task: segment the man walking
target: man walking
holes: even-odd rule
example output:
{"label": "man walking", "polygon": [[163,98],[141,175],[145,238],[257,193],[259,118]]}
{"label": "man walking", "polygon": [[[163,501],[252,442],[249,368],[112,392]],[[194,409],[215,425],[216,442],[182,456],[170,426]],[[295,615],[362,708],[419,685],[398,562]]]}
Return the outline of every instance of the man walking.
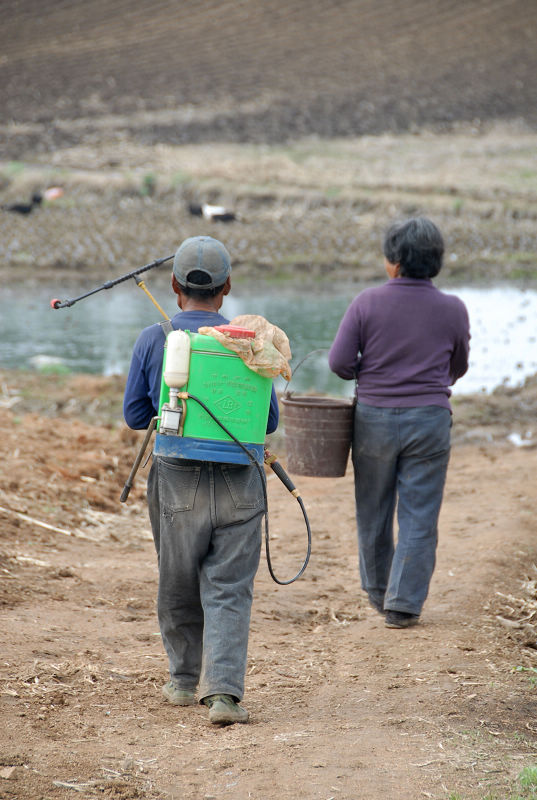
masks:
{"label": "man walking", "polygon": [[[179,706],[194,705],[198,689],[200,702],[208,706],[210,722],[216,724],[246,723],[249,715],[239,703],[243,697],[253,585],[259,562],[261,541],[261,523],[265,505],[262,473],[253,465],[241,465],[154,456],[148,480],[147,494],[149,513],[159,566],[158,615],[162,639],[169,661],[170,679],[161,690],[168,701]],[[202,326],[216,326],[229,322],[219,313],[224,299],[231,289],[231,263],[229,253],[221,242],[209,236],[187,238],[176,251],[171,283],[180,311],[171,320],[172,328],[195,332]],[[124,414],[127,424],[134,429],[146,429],[158,411],[165,335],[159,323],[143,330],[135,343],[124,398]],[[279,414],[276,396],[273,387],[267,423],[267,434],[276,430]]]}

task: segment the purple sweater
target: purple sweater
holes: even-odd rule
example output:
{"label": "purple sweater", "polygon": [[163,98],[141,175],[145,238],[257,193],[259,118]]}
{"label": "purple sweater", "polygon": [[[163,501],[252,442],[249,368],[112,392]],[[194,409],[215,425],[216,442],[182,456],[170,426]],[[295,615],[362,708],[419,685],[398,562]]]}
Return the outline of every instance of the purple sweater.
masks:
{"label": "purple sweater", "polygon": [[341,322],[329,354],[330,369],[343,379],[357,379],[357,395],[360,402],[377,407],[409,407],[436,405],[450,409],[450,386],[467,371],[470,339],[468,313],[462,301],[454,295],[443,294],[428,279],[394,278],[379,287],[365,289],[352,301]]}

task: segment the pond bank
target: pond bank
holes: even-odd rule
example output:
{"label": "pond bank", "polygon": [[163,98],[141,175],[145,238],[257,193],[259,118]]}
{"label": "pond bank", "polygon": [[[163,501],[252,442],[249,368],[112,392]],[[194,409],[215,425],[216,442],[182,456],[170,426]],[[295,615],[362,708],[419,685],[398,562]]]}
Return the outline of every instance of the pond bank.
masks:
{"label": "pond bank", "polygon": [[[125,382],[124,376],[61,375],[27,371],[0,369],[0,407],[11,408],[17,415],[36,413],[51,418],[57,417],[82,420],[91,424],[98,424],[114,428],[123,426],[122,401]],[[479,394],[452,398],[454,417],[453,444],[486,442],[508,447],[520,446],[529,448],[537,446],[537,375],[527,379],[522,387],[514,388],[500,387],[490,394]],[[284,445],[283,426],[277,437],[280,450]],[[507,438],[516,433],[511,441]]]}
{"label": "pond bank", "polygon": [[[92,145],[59,146],[55,153],[37,154],[31,163],[0,162],[0,186],[4,203],[24,199],[51,185],[61,185],[65,194],[26,217],[7,213],[0,215],[0,262],[3,281],[22,280],[33,267],[43,274],[104,281],[174,252],[182,238],[207,232],[221,238],[231,252],[237,275],[250,280],[298,279],[306,288],[320,281],[376,281],[382,271],[381,240],[384,229],[393,218],[423,213],[433,217],[446,237],[446,254],[442,278],[466,283],[476,280],[537,280],[535,260],[537,203],[534,174],[537,134],[506,123],[495,123],[478,132],[469,127],[444,135],[427,132],[336,140],[305,139],[288,145],[267,146],[222,144],[145,147],[126,136],[122,142],[102,140]],[[211,223],[188,213],[190,202],[211,202],[231,207],[240,218],[230,224]]]}

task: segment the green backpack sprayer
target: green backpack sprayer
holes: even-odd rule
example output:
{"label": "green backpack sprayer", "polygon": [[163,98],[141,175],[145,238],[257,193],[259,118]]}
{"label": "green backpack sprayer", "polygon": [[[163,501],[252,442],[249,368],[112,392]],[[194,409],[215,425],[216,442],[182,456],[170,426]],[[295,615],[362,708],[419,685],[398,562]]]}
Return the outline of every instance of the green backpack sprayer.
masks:
{"label": "green backpack sprayer", "polygon": [[[271,380],[251,370],[238,355],[226,348],[212,336],[172,329],[170,323],[165,344],[155,450],[155,455],[230,463],[249,464],[252,456],[261,464],[264,459],[264,442],[272,385]],[[255,338],[255,332],[229,325],[223,325],[215,328],[233,338]],[[233,439],[212,414],[226,420],[225,426],[235,431]],[[197,397],[197,405],[190,406],[187,413],[187,399]],[[236,442],[237,438],[247,449],[247,454]],[[206,407],[214,411],[211,415]]]}
{"label": "green backpack sprayer", "polygon": [[[139,274],[173,259],[173,255],[152,262],[71,300],[52,299],[50,304],[53,309],[69,307],[95,293],[112,287],[132,277],[166,319],[161,324],[166,338],[163,356],[163,366],[158,414],[151,421],[120,497],[120,502],[126,502],[136,474],[152,436],[155,431],[154,455],[226,463],[254,465],[260,474],[264,497],[265,543],[268,569],[273,580],[280,585],[287,585],[298,579],[306,569],[311,553],[311,530],[305,507],[298,491],[274,455],[265,450],[264,443],[272,386],[272,381],[250,369],[237,354],[226,348],[212,336],[174,329],[166,314],[149,292]],[[307,553],[301,568],[293,578],[283,581],[278,579],[273,570],[270,555],[267,494],[263,463],[269,466],[300,505],[307,530]],[[255,332],[227,325],[218,328],[230,337],[255,337]]]}

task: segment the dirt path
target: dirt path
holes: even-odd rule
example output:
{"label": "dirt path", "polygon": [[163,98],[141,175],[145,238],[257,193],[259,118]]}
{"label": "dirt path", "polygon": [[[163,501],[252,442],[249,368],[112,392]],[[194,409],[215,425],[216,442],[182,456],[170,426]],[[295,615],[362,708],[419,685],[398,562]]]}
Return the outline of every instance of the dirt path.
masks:
{"label": "dirt path", "polygon": [[[311,563],[302,579],[290,587],[279,587],[270,579],[263,556],[256,584],[245,703],[251,712],[251,725],[217,729],[209,725],[203,707],[179,709],[166,704],[159,693],[167,671],[154,611],[157,572],[139,480],[129,504],[118,509],[117,498],[135,451],[127,433],[57,418],[51,429],[50,420],[0,409],[3,436],[0,567],[2,571],[0,602],[2,652],[0,679],[3,727],[0,733],[0,798],[149,798],[191,800],[218,798],[360,800],[505,797],[520,771],[537,760],[536,688],[530,672],[512,672],[515,666],[537,666],[535,619],[523,612],[535,605],[536,449],[516,449],[497,443],[455,446],[442,515],[438,565],[420,626],[409,631],[387,630],[358,587],[351,473],[340,479],[297,478],[311,520],[314,539]],[[289,578],[302,562],[305,539],[298,506],[273,475],[269,478],[273,562],[278,576]],[[28,520],[28,515],[75,534],[49,530]],[[71,441],[74,447],[53,449],[58,441]]]}

